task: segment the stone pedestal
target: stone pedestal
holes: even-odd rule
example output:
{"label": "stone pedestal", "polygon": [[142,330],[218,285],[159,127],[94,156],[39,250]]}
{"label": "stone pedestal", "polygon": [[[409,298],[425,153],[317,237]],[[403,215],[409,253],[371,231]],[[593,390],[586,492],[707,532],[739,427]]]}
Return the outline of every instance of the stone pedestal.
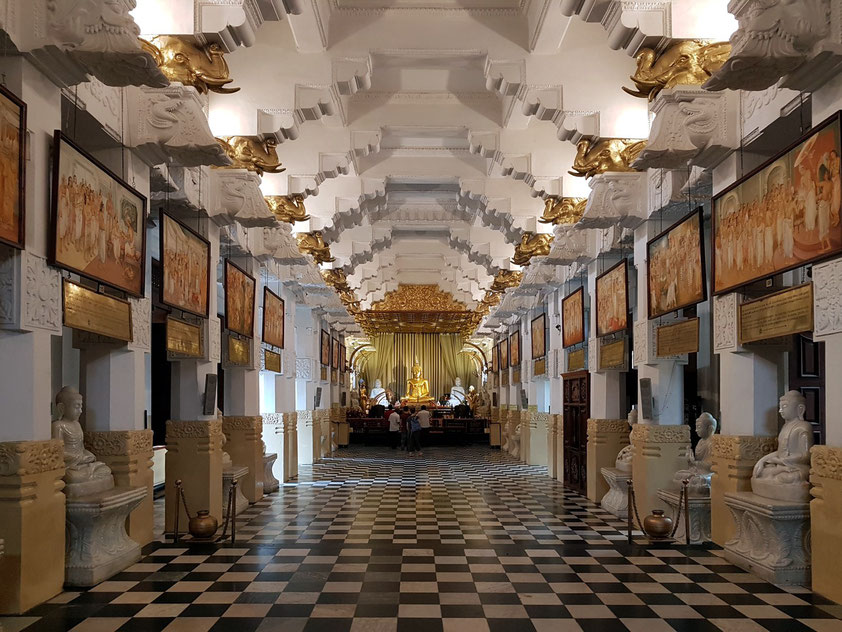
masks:
{"label": "stone pedestal", "polygon": [[658,496],[658,490],[668,488],[672,483],[675,472],[687,466],[687,455],[690,448],[690,428],[686,425],[651,425],[639,423],[633,427],[631,438],[634,449],[632,464],[632,477],[638,514],[642,519],[656,509],[667,510],[667,506]]}
{"label": "stone pedestal", "polygon": [[814,591],[838,603],[842,603],[842,523],[842,447],[814,446],[811,452],[811,472],[810,481],[813,485],[811,492],[813,498],[810,504],[811,534],[812,549],[817,552],[812,561],[812,587]]}
{"label": "stone pedestal", "polygon": [[811,577],[810,524],[810,512],[809,503],[795,503],[764,498],[750,492],[725,493],[725,502],[734,519],[736,530],[734,537],[724,545],[726,559],[774,584],[797,585],[809,585]]}
{"label": "stone pedestal", "polygon": [[489,422],[489,443],[490,447],[495,448],[500,448],[502,444],[502,428],[500,422]]}
{"label": "stone pedestal", "polygon": [[268,453],[263,455],[264,469],[264,493],[268,494],[279,490],[279,482],[274,475],[273,470],[274,465],[277,459],[277,453]]}
{"label": "stone pedestal", "polygon": [[329,454],[330,450],[330,425],[329,410],[325,409],[318,409],[313,411],[314,425],[318,423],[319,433],[319,459],[323,458]]}
{"label": "stone pedestal", "polygon": [[297,412],[283,412],[284,451],[283,468],[283,482],[287,482],[296,479],[298,475],[298,445]]}
{"label": "stone pedestal", "polygon": [[64,582],[65,525],[64,467],[62,442],[57,440],[0,443],[0,537],[4,542],[4,554],[0,560],[0,615],[20,614],[60,593]]}
{"label": "stone pedestal", "polygon": [[588,419],[587,426],[587,498],[593,502],[599,502],[609,491],[609,484],[606,478],[599,474],[606,468],[613,468],[618,454],[623,448],[629,444],[629,423],[623,419]]}
{"label": "stone pedestal", "polygon": [[222,477],[223,499],[223,517],[227,515],[230,491],[235,480],[238,483],[234,498],[235,506],[235,515],[238,515],[248,508],[249,503],[248,498],[244,495],[242,490],[243,482],[249,478],[249,468],[242,466],[234,465],[223,470]]}
{"label": "stone pedestal", "polygon": [[313,410],[299,410],[295,412],[297,417],[298,453],[299,462],[303,464],[309,464],[317,461],[320,457],[319,453],[320,435],[320,427],[314,423]]}
{"label": "stone pedestal", "polygon": [[759,459],[777,448],[777,437],[712,435],[712,470],[710,499],[711,503],[711,540],[722,547],[733,537],[736,530],[731,514],[725,503],[725,494],[730,493],[751,491],[751,475],[754,466]]}
{"label": "stone pedestal", "polygon": [[346,421],[341,421],[336,424],[335,438],[337,447],[346,447],[349,445],[350,429],[350,424]]}
{"label": "stone pedestal", "polygon": [[552,414],[547,415],[547,428],[546,439],[548,476],[553,479],[558,479],[557,440],[558,429],[557,420],[558,415]]}
{"label": "stone pedestal", "polygon": [[619,518],[626,519],[628,515],[628,481],[631,477],[630,473],[624,472],[616,468],[611,468],[605,467],[601,469],[601,474],[608,488],[608,490],[602,498],[600,503],[601,507]]}
{"label": "stone pedestal", "polygon": [[260,500],[263,495],[263,470],[262,430],[263,425],[261,416],[223,416],[222,429],[227,439],[226,449],[235,465],[247,468],[248,474],[240,483],[240,488],[250,504]]}
{"label": "stone pedestal", "polygon": [[67,498],[66,505],[67,537],[65,560],[65,584],[74,587],[87,587],[96,585],[123,570],[140,559],[141,546],[127,535],[125,527],[129,514],[139,506],[147,495],[146,487],[128,488],[116,488],[88,496]]}
{"label": "stone pedestal", "polygon": [[[695,544],[709,542],[711,538],[711,505],[709,496],[703,496],[689,495],[689,513],[690,543]],[[666,503],[670,509],[666,514],[675,520],[679,513],[679,506],[681,494],[679,490],[662,489],[658,491],[658,497]],[[682,544],[686,542],[684,512],[683,506],[680,510],[681,516],[678,522],[678,527],[674,536],[677,542]]]}
{"label": "stone pedestal", "polygon": [[154,515],[153,500],[154,479],[152,467],[153,447],[153,430],[129,430],[127,431],[103,431],[85,432],[84,438],[85,448],[96,455],[97,459],[110,467],[116,487],[129,488],[140,487],[146,489],[146,495],[138,506],[129,516],[126,526],[126,530],[130,538],[142,546],[154,541]]}
{"label": "stone pedestal", "polygon": [[[167,421],[166,428],[167,453],[165,459],[166,476],[165,489],[165,528],[167,532],[173,532],[176,503],[176,480],[182,481],[188,509],[195,514],[199,510],[207,509],[212,516],[218,517],[222,515],[223,504],[222,493],[222,421],[214,419],[206,421]],[[186,524],[187,514],[182,506],[180,520],[182,524]]]}

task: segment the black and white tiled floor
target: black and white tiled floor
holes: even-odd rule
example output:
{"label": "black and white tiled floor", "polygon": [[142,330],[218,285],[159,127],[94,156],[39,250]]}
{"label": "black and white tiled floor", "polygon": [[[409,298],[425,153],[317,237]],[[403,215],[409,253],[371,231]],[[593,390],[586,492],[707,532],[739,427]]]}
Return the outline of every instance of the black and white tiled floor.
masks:
{"label": "black and white tiled floor", "polygon": [[142,561],[88,592],[67,592],[23,617],[0,619],[5,632],[71,630],[78,632],[146,631],[413,632],[842,632],[842,609],[805,589],[775,587],[727,563],[718,549],[685,548],[649,549],[640,544],[627,545],[620,522],[545,476],[543,469],[521,465],[487,447],[430,449],[415,459],[389,449],[353,447],[312,467],[303,467],[298,483],[287,485],[242,514],[236,546],[154,543],[145,548]]}

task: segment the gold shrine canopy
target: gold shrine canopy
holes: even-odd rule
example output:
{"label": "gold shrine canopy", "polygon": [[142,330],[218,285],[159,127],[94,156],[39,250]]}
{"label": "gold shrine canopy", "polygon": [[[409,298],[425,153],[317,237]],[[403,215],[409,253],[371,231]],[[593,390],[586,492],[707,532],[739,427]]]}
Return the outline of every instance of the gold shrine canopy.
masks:
{"label": "gold shrine canopy", "polygon": [[380,333],[457,333],[470,336],[478,325],[481,318],[481,314],[468,309],[467,305],[457,300],[449,293],[441,289],[436,285],[401,285],[397,289],[386,294],[383,300],[373,304],[371,309],[361,313],[359,319],[360,325],[367,334],[372,335]]}

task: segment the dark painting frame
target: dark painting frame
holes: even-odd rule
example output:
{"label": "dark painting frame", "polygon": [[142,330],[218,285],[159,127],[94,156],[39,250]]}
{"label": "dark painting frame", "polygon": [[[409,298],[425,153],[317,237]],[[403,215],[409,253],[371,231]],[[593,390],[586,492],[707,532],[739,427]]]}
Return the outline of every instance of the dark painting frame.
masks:
{"label": "dark painting frame", "polygon": [[[165,212],[161,211],[160,216],[159,236],[160,244],[160,257],[162,273],[162,278],[160,292],[160,301],[163,305],[204,318],[208,318],[209,312],[211,280],[211,250],[209,240],[179,220]],[[194,310],[189,306],[177,304],[166,300],[167,271],[166,260],[166,237],[165,224],[168,220],[174,222],[176,226],[183,230],[185,235],[196,240],[196,242],[203,245],[207,262],[207,281],[205,291],[206,297],[204,310]]]}
{"label": "dark painting frame", "polygon": [[18,225],[17,236],[14,240],[0,235],[0,242],[17,249],[24,249],[26,241],[26,213],[25,196],[27,136],[26,132],[27,116],[27,104],[4,86],[0,85],[0,101],[4,99],[17,109],[18,127],[18,145],[17,168],[18,180],[16,189],[18,197],[16,210]]}
{"label": "dark painting frame", "polygon": [[[264,285],[263,310],[263,316],[261,336],[262,341],[277,348],[283,349],[285,342],[285,302],[281,297]],[[267,339],[267,314],[275,312],[277,308],[270,303],[275,302],[280,304],[280,345],[276,338],[275,341]]]}
{"label": "dark painting frame", "polygon": [[[254,334],[255,303],[256,301],[256,279],[242,268],[226,257],[224,267],[225,315],[225,321],[226,329],[249,338],[253,338]],[[230,309],[233,295],[229,290],[229,284],[232,278],[236,274],[242,275],[245,279],[251,283],[250,295],[251,301],[251,316],[249,326],[240,329],[233,327],[229,317],[231,313]]]}
{"label": "dark painting frame", "polygon": [[[629,329],[628,308],[629,303],[628,298],[628,260],[624,257],[621,261],[611,267],[600,275],[596,277],[595,285],[596,319],[596,337],[601,338],[619,332],[625,331]],[[622,277],[623,279],[623,322],[622,326],[617,325],[606,330],[601,329],[600,316],[600,282],[612,275],[617,274],[621,267],[623,271]]]}
{"label": "dark painting frame", "polygon": [[[586,337],[585,316],[585,296],[584,287],[580,286],[562,299],[562,347],[566,349],[584,342]],[[579,308],[576,315],[579,321],[580,328],[580,332],[577,338],[574,333],[568,331],[568,320],[565,307],[578,298],[580,302]],[[568,333],[574,337],[568,340]]]}

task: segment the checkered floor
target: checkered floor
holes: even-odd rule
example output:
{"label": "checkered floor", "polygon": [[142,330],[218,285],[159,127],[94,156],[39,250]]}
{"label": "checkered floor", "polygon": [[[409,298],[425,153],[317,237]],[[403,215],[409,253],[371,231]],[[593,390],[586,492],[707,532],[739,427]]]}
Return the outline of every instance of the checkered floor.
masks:
{"label": "checkered floor", "polygon": [[414,459],[386,448],[353,447],[312,467],[303,467],[298,483],[286,485],[241,515],[236,546],[153,543],[145,548],[142,561],[88,592],[68,592],[22,617],[0,619],[5,632],[67,630],[96,632],[125,631],[434,632],[707,632],[842,632],[842,609],[805,589],[777,588],[727,563],[718,549],[683,548],[652,549],[626,543],[620,522],[548,478],[542,468],[525,466],[487,448],[432,448]]}

